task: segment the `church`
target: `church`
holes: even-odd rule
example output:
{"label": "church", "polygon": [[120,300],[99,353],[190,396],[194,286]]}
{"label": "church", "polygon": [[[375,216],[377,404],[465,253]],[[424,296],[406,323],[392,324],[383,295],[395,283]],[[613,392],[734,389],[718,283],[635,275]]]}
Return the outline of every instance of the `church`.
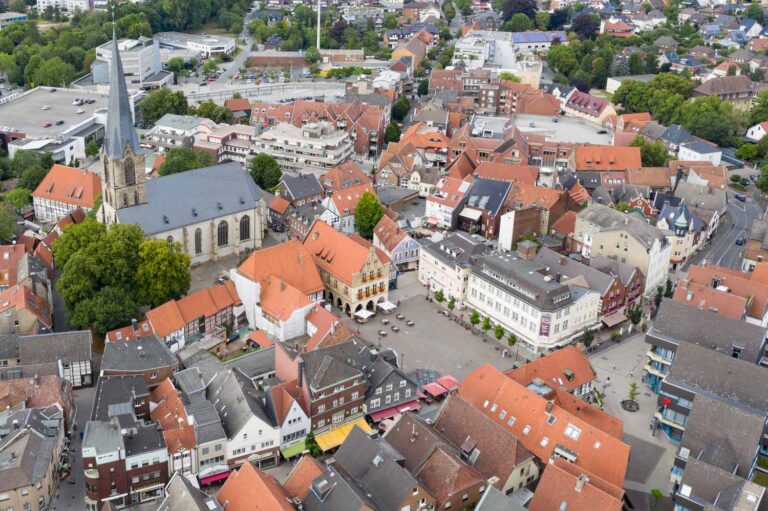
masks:
{"label": "church", "polygon": [[266,196],[239,163],[231,162],[147,180],[145,174],[145,150],[140,147],[138,135],[134,129],[130,102],[116,39],[113,32],[112,49],[113,58],[110,73],[110,90],[105,137],[102,152],[104,168],[102,183],[102,205],[97,217],[104,223],[138,224],[150,238],[179,241],[194,265],[233,255],[238,255],[261,247],[266,225]]}

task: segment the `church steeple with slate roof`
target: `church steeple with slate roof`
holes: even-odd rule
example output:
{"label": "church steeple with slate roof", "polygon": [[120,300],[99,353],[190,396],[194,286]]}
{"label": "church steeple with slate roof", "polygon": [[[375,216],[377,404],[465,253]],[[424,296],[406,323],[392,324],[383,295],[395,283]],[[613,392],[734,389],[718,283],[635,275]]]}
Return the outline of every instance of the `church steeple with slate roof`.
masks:
{"label": "church steeple with slate roof", "polygon": [[128,92],[115,31],[113,26],[109,86],[109,99],[106,128],[102,154],[104,165],[102,222],[113,223],[117,221],[115,211],[121,209],[147,203],[147,196],[145,178],[145,152],[140,146],[138,137],[134,128],[131,107],[131,98]]}

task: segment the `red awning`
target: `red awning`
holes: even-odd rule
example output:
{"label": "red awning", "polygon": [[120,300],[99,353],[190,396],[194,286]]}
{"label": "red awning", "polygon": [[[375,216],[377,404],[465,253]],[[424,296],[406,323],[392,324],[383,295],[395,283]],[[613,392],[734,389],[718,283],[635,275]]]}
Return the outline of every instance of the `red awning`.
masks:
{"label": "red awning", "polygon": [[383,420],[394,417],[398,414],[398,407],[393,407],[382,410],[380,410],[371,414],[370,415],[371,420],[377,423]]}
{"label": "red awning", "polygon": [[424,391],[428,394],[434,397],[439,397],[447,393],[447,390],[437,383],[429,383],[423,387]]}
{"label": "red awning", "polygon": [[408,411],[417,411],[421,408],[421,404],[416,400],[396,406],[398,413],[404,413]]}
{"label": "red awning", "polygon": [[202,478],[198,479],[201,485],[206,485],[226,479],[229,477],[230,473],[229,471],[225,471],[220,473]]}
{"label": "red awning", "polygon": [[460,382],[451,375],[446,375],[437,379],[436,382],[441,386],[450,391],[456,389],[460,386]]}

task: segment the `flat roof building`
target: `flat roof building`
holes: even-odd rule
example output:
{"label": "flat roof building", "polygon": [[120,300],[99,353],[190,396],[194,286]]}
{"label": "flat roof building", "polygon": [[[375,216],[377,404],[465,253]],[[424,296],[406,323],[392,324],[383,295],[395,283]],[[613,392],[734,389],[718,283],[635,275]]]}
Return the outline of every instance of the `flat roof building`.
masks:
{"label": "flat roof building", "polygon": [[163,46],[167,46],[173,48],[194,50],[199,52],[206,58],[217,55],[228,54],[235,50],[235,39],[231,37],[223,36],[189,34],[177,32],[158,32],[153,37]]}

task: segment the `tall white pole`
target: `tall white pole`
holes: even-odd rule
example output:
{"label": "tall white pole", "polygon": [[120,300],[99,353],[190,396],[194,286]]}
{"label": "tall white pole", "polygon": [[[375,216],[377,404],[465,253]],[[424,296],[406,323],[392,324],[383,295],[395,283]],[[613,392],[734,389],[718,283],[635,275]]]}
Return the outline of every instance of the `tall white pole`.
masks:
{"label": "tall white pole", "polygon": [[317,27],[316,42],[316,46],[319,51],[320,48],[320,41],[321,19],[321,4],[322,0],[318,0],[317,8]]}

